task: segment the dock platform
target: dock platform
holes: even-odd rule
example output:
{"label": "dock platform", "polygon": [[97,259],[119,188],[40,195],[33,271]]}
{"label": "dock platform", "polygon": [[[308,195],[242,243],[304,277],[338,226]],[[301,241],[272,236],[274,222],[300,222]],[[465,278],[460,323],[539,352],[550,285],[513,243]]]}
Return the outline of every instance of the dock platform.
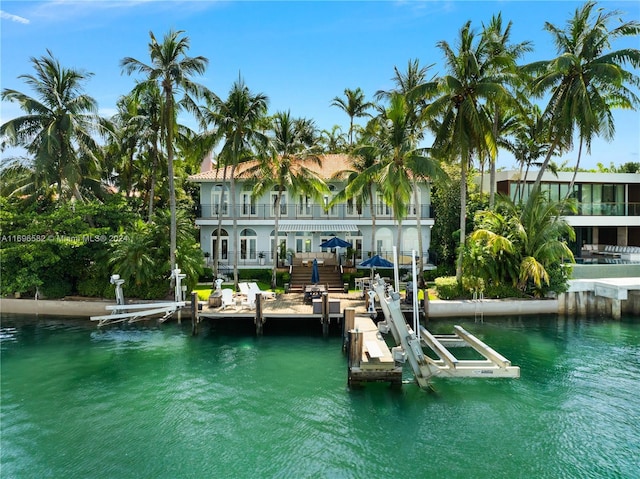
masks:
{"label": "dock platform", "polygon": [[373,320],[367,315],[362,314],[356,315],[355,311],[345,310],[345,342],[348,358],[348,386],[358,386],[372,382],[387,382],[394,386],[402,385],[402,365],[395,361],[391,352]]}

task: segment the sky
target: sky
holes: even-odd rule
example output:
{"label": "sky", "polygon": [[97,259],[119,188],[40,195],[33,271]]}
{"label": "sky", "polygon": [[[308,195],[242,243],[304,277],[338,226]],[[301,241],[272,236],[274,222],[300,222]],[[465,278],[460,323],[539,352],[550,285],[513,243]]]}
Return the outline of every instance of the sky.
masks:
{"label": "sky", "polygon": [[[169,30],[183,30],[190,40],[189,55],[209,58],[206,74],[193,78],[225,99],[235,79],[241,76],[252,92],[261,92],[269,96],[269,113],[290,110],[293,116],[314,119],[318,128],[329,130],[337,124],[347,133],[349,120],[345,112],[330,104],[335,96],[342,96],[345,88],[361,88],[369,101],[377,91],[393,89],[394,66],[404,72],[409,60],[418,59],[421,66],[433,65],[428,75],[445,74],[442,54],[436,43],[445,41],[454,46],[460,29],[468,20],[478,33],[492,16],[502,12],[503,21],[512,21],[512,42],[531,41],[534,49],[522,59],[523,63],[554,58],[557,54],[550,35],[544,28],[545,21],[563,29],[582,1],[464,1],[460,0],[418,1],[303,1],[255,2],[245,1],[99,0],[11,1],[1,0],[0,5],[0,86],[34,95],[18,76],[33,73],[31,58],[44,56],[49,49],[64,67],[80,69],[93,74],[84,90],[98,101],[101,116],[114,115],[117,98],[130,92],[139,77],[121,73],[120,62],[126,56],[148,63],[149,31],[160,40]],[[616,136],[612,142],[594,138],[590,156],[583,156],[581,163],[585,168],[595,168],[598,163],[620,165],[627,162],[640,162],[640,112],[615,110]],[[625,21],[640,20],[640,1],[604,1],[598,3],[603,9],[620,11]],[[17,105],[1,102],[0,123],[22,114]],[[640,48],[640,38],[616,41],[611,48]],[[510,155],[500,151],[498,167],[515,168],[517,163]],[[574,151],[555,161],[574,163],[578,153]],[[188,125],[191,119],[181,118]]]}

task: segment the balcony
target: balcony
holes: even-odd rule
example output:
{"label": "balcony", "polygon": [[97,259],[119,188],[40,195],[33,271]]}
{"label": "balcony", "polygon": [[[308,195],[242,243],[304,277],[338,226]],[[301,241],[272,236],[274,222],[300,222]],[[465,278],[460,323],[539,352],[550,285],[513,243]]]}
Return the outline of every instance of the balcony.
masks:
{"label": "balcony", "polygon": [[640,203],[599,202],[583,203],[578,203],[578,211],[577,215],[586,216],[640,216]]}
{"label": "balcony", "polygon": [[[326,220],[330,221],[337,220],[365,220],[372,219],[368,205],[359,210],[354,207],[345,204],[332,207],[327,211],[320,205],[305,206],[295,205],[285,205],[281,206],[280,220]],[[275,213],[271,204],[256,204],[254,205],[237,205],[235,209],[236,213],[235,217],[239,220],[275,220]],[[203,219],[217,219],[220,212],[225,219],[233,218],[231,205],[201,204],[197,211],[197,217]],[[375,218],[394,220],[392,208],[383,205],[376,205]],[[431,205],[420,205],[421,219],[433,219],[433,209]],[[415,207],[411,205],[408,210],[407,219],[415,218],[416,211]]]}

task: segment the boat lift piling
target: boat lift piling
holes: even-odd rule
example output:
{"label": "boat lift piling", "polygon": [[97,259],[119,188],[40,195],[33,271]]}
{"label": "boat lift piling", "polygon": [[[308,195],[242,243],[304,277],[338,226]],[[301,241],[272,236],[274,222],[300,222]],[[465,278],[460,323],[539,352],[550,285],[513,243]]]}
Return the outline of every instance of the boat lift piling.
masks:
{"label": "boat lift piling", "polygon": [[[378,330],[383,334],[391,332],[397,345],[393,350],[394,360],[401,362],[408,361],[414,373],[416,381],[421,388],[428,388],[430,379],[435,376],[446,377],[505,378],[518,378],[520,374],[520,367],[511,365],[510,361],[476,337],[469,333],[459,326],[454,326],[454,335],[434,335],[418,324],[414,323],[415,330],[408,325],[402,313],[400,305],[400,294],[396,292],[387,293],[387,285],[377,274],[372,286],[386,320],[378,323]],[[452,347],[470,347],[483,356],[483,360],[462,360],[457,358],[448,350]],[[439,359],[434,359],[424,354],[423,347],[428,347]]]}
{"label": "boat lift piling", "polygon": [[186,306],[183,296],[182,280],[187,276],[181,273],[179,268],[175,268],[170,277],[175,278],[174,302],[157,302],[125,304],[125,302],[122,285],[126,280],[121,279],[119,275],[115,274],[111,276],[110,281],[115,287],[116,305],[108,305],[104,308],[112,314],[93,316],[89,317],[93,321],[98,321],[97,328],[104,326],[124,322],[133,323],[141,320],[148,319],[153,316],[159,316],[158,321],[163,322],[173,315],[177,311]]}

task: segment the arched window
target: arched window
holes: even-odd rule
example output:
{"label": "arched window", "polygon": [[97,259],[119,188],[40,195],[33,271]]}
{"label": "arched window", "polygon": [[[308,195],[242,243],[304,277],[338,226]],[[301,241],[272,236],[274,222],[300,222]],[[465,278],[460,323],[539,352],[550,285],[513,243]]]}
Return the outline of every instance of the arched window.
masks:
{"label": "arched window", "polygon": [[[228,260],[228,252],[229,236],[227,231],[221,228],[220,237],[220,248],[218,252],[220,260]],[[212,256],[215,256],[217,237],[217,228],[213,230],[211,235],[212,247]]]}
{"label": "arched window", "polygon": [[257,236],[256,232],[252,229],[246,228],[241,231],[239,239],[240,249],[240,259],[245,260],[255,260],[257,257]]}

